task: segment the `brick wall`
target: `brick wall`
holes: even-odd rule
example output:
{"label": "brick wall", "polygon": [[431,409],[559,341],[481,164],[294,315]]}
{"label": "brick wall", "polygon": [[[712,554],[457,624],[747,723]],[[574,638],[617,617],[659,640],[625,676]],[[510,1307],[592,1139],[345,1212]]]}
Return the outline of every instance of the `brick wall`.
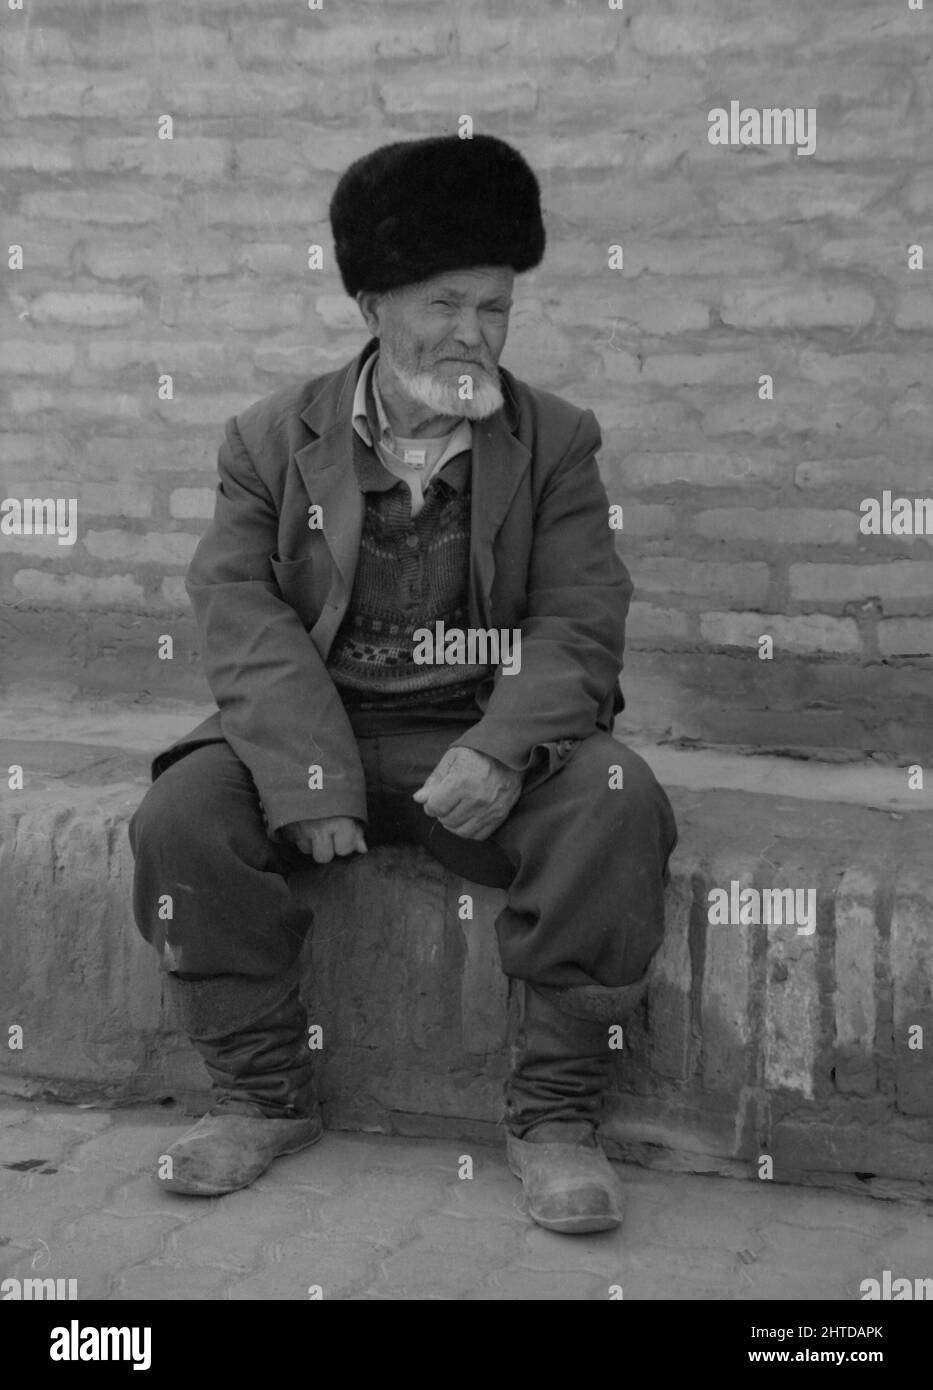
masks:
{"label": "brick wall", "polygon": [[[504,364],[527,379],[594,408],[605,432],[602,465],[611,500],[625,505],[619,545],[636,581],[627,667],[625,730],[661,737],[784,749],[870,751],[901,763],[933,754],[933,536],[861,534],[859,504],[869,497],[933,494],[933,299],[928,270],[908,268],[910,246],[933,255],[932,16],[902,0],[625,0],[623,10],[593,2],[373,3],[327,0],[315,11],[298,0],[22,1],[22,10],[1,9],[3,65],[0,497],[52,496],[78,499],[78,542],[64,547],[48,536],[0,536],[4,677],[164,695],[207,696],[181,579],[211,505],[223,419],[288,379],[340,365],[365,338],[334,264],[325,209],[339,173],[352,158],[388,140],[456,130],[461,116],[516,143],[540,174],[550,242],[542,267],[521,280]],[[816,109],[816,150],[710,144],[708,112],[731,104]],[[157,659],[159,634],[174,635],[174,661]],[[324,247],[323,269],[308,269],[308,246]],[[774,659],[759,659],[760,636],[773,637]],[[773,378],[773,400],[759,398],[762,376]],[[622,246],[622,269],[609,268],[611,245]],[[172,376],[173,399],[159,398],[162,375]],[[159,139],[159,118],[169,115],[173,139]],[[9,268],[13,246],[22,246],[22,269]]]}

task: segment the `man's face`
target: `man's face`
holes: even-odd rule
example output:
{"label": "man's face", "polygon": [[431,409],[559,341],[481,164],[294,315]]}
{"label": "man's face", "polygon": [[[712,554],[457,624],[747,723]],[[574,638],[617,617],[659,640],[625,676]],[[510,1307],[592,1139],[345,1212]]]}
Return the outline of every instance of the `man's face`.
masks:
{"label": "man's face", "polygon": [[[381,350],[404,387],[417,380],[436,404],[449,407],[448,413],[482,419],[501,404],[497,365],[507,337],[514,273],[509,267],[480,267],[446,273],[376,298],[373,308]],[[462,376],[469,376],[473,383],[473,400],[461,398],[460,385]]]}

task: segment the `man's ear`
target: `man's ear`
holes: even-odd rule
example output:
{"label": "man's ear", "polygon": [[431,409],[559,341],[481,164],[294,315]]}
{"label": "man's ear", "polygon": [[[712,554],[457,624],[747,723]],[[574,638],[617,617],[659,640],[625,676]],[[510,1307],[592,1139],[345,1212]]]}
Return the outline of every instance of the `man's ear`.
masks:
{"label": "man's ear", "polygon": [[375,291],[360,291],[356,296],[356,301],[367,327],[372,335],[376,337],[380,336],[380,325],[378,312],[382,296]]}

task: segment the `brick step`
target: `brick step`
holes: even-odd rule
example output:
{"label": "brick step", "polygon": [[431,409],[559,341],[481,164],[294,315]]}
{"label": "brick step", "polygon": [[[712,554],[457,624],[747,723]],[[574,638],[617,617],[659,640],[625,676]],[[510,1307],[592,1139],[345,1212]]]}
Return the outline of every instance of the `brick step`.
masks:
{"label": "brick step", "polygon": [[[604,1133],[615,1153],[651,1162],[759,1176],[759,1159],[770,1155],[776,1180],[810,1181],[855,1174],[921,1182],[933,1171],[933,867],[929,855],[931,817],[919,793],[896,794],[907,782],[904,772],[863,770],[859,806],[851,767],[809,766],[797,776],[785,761],[706,755],[705,772],[692,755],[640,747],[669,791],[681,830],[668,895],[668,929],[643,1006],[624,1026]],[[206,1095],[206,1073],[164,1008],[155,956],[135,930],[130,909],[132,862],[125,826],[146,789],[148,753],[194,723],[200,711],[60,709],[51,723],[20,705],[15,723],[0,718],[0,753],[24,767],[25,789],[7,793],[0,816],[0,897],[8,915],[0,940],[0,1029],[9,1042],[23,1042],[0,1053],[0,1092],[112,1104],[177,1097],[192,1105]],[[418,847],[393,845],[346,863],[310,867],[295,878],[295,891],[314,896],[316,921],[303,961],[310,1019],[324,1031],[319,1073],[328,1124],[340,1128],[488,1137],[499,1120],[512,1017],[493,927],[505,894],[451,876]],[[720,925],[710,922],[710,891],[748,888],[816,891],[816,927],[811,934],[789,925]],[[739,761],[751,786],[778,785],[781,793],[735,788]],[[460,920],[463,893],[472,896],[473,920]]]}

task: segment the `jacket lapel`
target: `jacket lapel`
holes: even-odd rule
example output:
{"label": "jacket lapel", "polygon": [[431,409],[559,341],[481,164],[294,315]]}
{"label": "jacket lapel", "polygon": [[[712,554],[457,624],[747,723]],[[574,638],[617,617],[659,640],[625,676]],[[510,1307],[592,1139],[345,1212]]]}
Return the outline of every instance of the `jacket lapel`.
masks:
{"label": "jacket lapel", "polygon": [[491,593],[494,577],[494,540],[508,512],[517,487],[530,462],[531,453],[513,433],[518,423],[518,407],[507,373],[501,372],[506,405],[486,420],[473,422],[470,593],[470,620],[472,626],[487,627],[491,625]]}
{"label": "jacket lapel", "polygon": [[323,520],[322,533],[333,562],[334,572],[324,608],[309,634],[323,656],[327,655],[350,601],[355,574],[364,514],[364,502],[352,464],[353,448],[352,402],[357,379],[364,360],[379,344],[372,338],[357,358],[334,376],[325,388],[302,413],[300,418],[318,437],[295,454],[295,461],[311,501],[322,508]]}

